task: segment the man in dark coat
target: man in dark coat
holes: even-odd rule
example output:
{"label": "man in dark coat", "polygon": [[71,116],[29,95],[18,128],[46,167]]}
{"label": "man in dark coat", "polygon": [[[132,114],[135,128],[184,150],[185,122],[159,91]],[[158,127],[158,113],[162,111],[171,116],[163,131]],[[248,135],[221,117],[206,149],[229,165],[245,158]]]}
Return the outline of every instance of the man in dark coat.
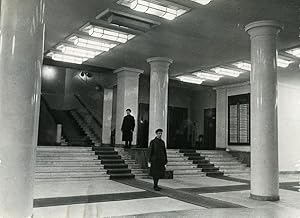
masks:
{"label": "man in dark coat", "polygon": [[150,142],[149,151],[149,163],[151,164],[150,169],[150,174],[153,178],[154,184],[154,190],[158,191],[162,188],[158,187],[158,183],[159,179],[164,177],[165,171],[165,166],[167,163],[167,155],[166,150],[165,143],[161,138],[163,130],[162,129],[158,129],[154,132],[156,133],[156,137]]}
{"label": "man in dark coat", "polygon": [[134,117],[129,113],[131,113],[131,109],[127,109],[126,111],[127,115],[125,116],[123,120],[121,129],[122,131],[122,141],[125,141],[125,148],[130,148],[131,146],[133,133],[135,126],[135,121]]}

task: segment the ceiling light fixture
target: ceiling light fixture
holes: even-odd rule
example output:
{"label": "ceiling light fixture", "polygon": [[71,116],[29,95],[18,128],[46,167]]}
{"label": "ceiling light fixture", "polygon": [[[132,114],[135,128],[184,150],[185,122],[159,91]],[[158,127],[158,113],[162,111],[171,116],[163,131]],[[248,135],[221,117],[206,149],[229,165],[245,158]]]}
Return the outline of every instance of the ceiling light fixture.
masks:
{"label": "ceiling light fixture", "polygon": [[294,62],[295,61],[285,59],[281,57],[278,57],[277,60],[277,66],[284,68],[288,67],[289,65],[290,64]]}
{"label": "ceiling light fixture", "polygon": [[135,35],[127,33],[120,31],[97,26],[90,25],[86,27],[84,31],[86,31],[89,35],[94,37],[108,40],[120,43],[125,43],[129,40],[135,37]]}
{"label": "ceiling light fixture", "polygon": [[226,75],[224,76],[238,77],[242,72],[237,70],[229,69],[221,67],[217,67],[212,69],[210,69],[216,72],[217,74]]}
{"label": "ceiling light fixture", "polygon": [[210,0],[191,0],[191,1],[204,5],[206,5],[212,1]]}
{"label": "ceiling light fixture", "polygon": [[91,51],[79,48],[75,48],[70,46],[64,45],[61,45],[57,46],[57,49],[62,51],[64,54],[68,54],[70,55],[84,57],[89,58],[93,58],[98,55],[102,53],[104,51]]}
{"label": "ceiling light fixture", "polygon": [[113,43],[109,43],[96,40],[92,40],[86,39],[79,37],[76,36],[72,37],[68,40],[74,43],[74,45],[81,47],[92,49],[100,51],[108,51],[112,48],[118,45],[119,44]]}
{"label": "ceiling light fixture", "polygon": [[61,54],[53,52],[51,52],[46,55],[49,56],[53,59],[53,60],[67,62],[79,64],[83,64],[81,63],[88,60],[88,58],[80,57],[76,57],[69,55]]}
{"label": "ceiling light fixture", "polygon": [[193,76],[179,76],[175,78],[179,79],[181,81],[189,83],[198,84],[203,84],[201,83],[206,80],[202,79],[201,79],[197,77]]}
{"label": "ceiling light fixture", "polygon": [[192,73],[201,79],[208,80],[218,81],[222,76],[221,75],[217,75],[208,73],[200,72],[194,72],[196,73]]}
{"label": "ceiling light fixture", "polygon": [[300,58],[300,48],[296,48],[292,49],[291,49],[284,52],[288,53],[292,55]]}
{"label": "ceiling light fixture", "polygon": [[187,12],[189,9],[183,6],[164,0],[157,1],[153,0],[120,0],[116,3],[127,7],[128,7],[136,11],[137,11],[149,14],[163,18],[168,20],[172,20],[177,17]]}
{"label": "ceiling light fixture", "polygon": [[239,62],[233,63],[232,65],[236,66],[238,68],[243,69],[241,70],[251,71],[251,64],[247,62],[243,61],[241,61]]}

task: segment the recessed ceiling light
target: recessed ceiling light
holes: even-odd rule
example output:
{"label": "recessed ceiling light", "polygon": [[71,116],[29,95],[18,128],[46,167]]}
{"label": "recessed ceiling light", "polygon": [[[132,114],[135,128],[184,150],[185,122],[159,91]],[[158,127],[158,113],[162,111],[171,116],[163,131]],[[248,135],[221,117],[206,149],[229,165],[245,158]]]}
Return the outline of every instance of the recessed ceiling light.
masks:
{"label": "recessed ceiling light", "polygon": [[57,46],[57,49],[62,51],[64,54],[68,54],[70,55],[84,57],[89,58],[93,58],[98,55],[102,53],[103,52],[97,51],[92,51],[84,49],[74,47],[66,45],[61,45]]}
{"label": "recessed ceiling light", "polygon": [[70,55],[63,54],[54,52],[50,52],[46,55],[52,58],[53,60],[67,62],[79,64],[83,64],[81,63],[88,60],[88,58],[81,57],[77,57]]}
{"label": "recessed ceiling light", "polygon": [[120,0],[116,3],[127,7],[128,7],[136,11],[142,12],[170,20],[172,20],[177,17],[187,12],[190,9],[183,6],[164,0],[157,1],[153,0]]}
{"label": "recessed ceiling light", "polygon": [[289,60],[285,58],[282,56],[280,57],[278,57],[277,60],[277,66],[284,68],[288,67],[289,65],[290,64],[294,62],[293,60]]}
{"label": "recessed ceiling light", "polygon": [[216,72],[217,74],[226,75],[224,76],[238,77],[242,72],[238,70],[229,69],[221,67],[217,67],[212,69],[210,69]]}
{"label": "recessed ceiling light", "polygon": [[251,71],[251,64],[247,62],[243,61],[239,61],[241,62],[232,63],[234,64],[231,64],[243,70],[250,71]]}
{"label": "recessed ceiling light", "polygon": [[70,38],[67,40],[71,42],[75,45],[81,47],[92,49],[100,51],[108,51],[112,48],[118,45],[117,43],[110,43],[98,40],[92,40],[83,38],[81,37],[75,36]]}
{"label": "recessed ceiling light", "polygon": [[300,48],[296,48],[292,49],[291,49],[284,52],[288,53],[292,55],[300,58]]}
{"label": "recessed ceiling light", "polygon": [[208,80],[218,81],[222,76],[221,75],[217,75],[209,73],[199,72],[194,72],[196,73],[192,73],[201,79]]}
{"label": "recessed ceiling light", "polygon": [[127,33],[120,31],[107,28],[98,26],[90,25],[83,30],[83,31],[87,32],[89,35],[94,37],[108,40],[120,43],[126,43],[126,42],[134,37],[135,37],[135,35]]}
{"label": "recessed ceiling light", "polygon": [[203,84],[201,83],[206,80],[202,79],[201,79],[197,77],[193,76],[179,76],[175,78],[179,79],[181,81],[189,83],[198,84]]}
{"label": "recessed ceiling light", "polygon": [[190,0],[200,4],[205,5],[211,2],[211,0]]}

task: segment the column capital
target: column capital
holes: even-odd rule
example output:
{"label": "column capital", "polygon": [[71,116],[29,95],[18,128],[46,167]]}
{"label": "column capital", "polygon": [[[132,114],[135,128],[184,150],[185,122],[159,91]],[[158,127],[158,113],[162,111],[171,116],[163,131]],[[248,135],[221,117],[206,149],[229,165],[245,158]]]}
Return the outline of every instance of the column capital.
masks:
{"label": "column capital", "polygon": [[169,64],[172,64],[173,62],[173,60],[169,58],[165,57],[150,57],[152,58],[148,58],[147,61],[148,63],[157,62],[165,62]]}
{"label": "column capital", "polygon": [[116,74],[117,74],[118,77],[123,76],[139,76],[139,74],[141,74],[145,71],[143,70],[138,69],[134,68],[131,68],[123,67],[118,69],[112,72]]}
{"label": "column capital", "polygon": [[249,24],[245,26],[245,31],[249,34],[251,38],[253,37],[265,35],[272,35],[276,36],[282,29],[283,31],[283,25],[280,23],[276,21],[270,20],[261,20],[263,21],[258,21],[250,23]]}

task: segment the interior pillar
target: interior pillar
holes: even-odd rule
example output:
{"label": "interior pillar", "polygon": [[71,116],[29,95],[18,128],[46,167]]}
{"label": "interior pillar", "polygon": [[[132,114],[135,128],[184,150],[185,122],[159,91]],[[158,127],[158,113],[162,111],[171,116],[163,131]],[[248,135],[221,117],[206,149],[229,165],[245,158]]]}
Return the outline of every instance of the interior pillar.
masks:
{"label": "interior pillar", "polygon": [[1,0],[1,35],[0,58],[0,130],[0,217],[7,217],[15,218],[24,217],[31,217],[33,212],[33,197],[35,154],[37,144],[39,111],[41,86],[41,72],[43,56],[44,36],[44,0]]}
{"label": "interior pillar", "polygon": [[279,200],[278,156],[278,138],[277,115],[277,58],[276,41],[278,33],[282,30],[282,26],[278,22],[267,20],[250,23],[244,28],[250,36],[251,42],[251,63],[252,67],[250,75],[251,93],[251,198],[259,200],[267,200],[274,201]]}

